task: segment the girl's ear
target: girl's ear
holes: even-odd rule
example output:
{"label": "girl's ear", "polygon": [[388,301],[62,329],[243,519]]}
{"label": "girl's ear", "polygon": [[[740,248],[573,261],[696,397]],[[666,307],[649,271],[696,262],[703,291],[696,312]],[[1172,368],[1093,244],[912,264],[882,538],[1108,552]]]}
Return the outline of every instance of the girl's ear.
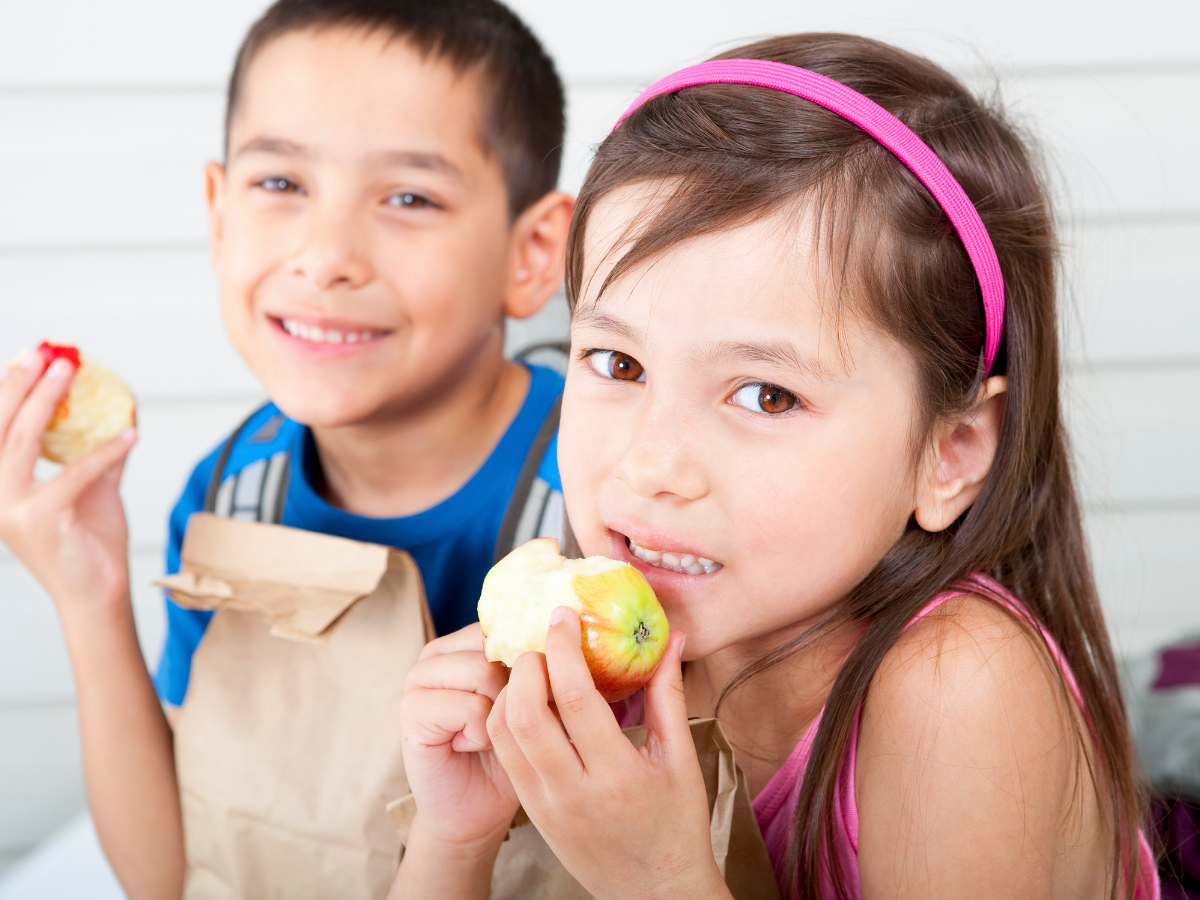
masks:
{"label": "girl's ear", "polygon": [[525,318],[534,314],[553,296],[563,280],[566,242],[570,222],[574,207],[574,198],[556,190],[544,196],[518,217],[512,228],[510,266],[505,301],[505,313],[515,318]]}
{"label": "girl's ear", "polygon": [[993,376],[984,383],[981,400],[962,418],[942,425],[936,432],[917,486],[915,517],[918,525],[926,531],[935,532],[945,529],[967,510],[975,500],[992,465],[1006,398],[1007,381],[1005,376]]}

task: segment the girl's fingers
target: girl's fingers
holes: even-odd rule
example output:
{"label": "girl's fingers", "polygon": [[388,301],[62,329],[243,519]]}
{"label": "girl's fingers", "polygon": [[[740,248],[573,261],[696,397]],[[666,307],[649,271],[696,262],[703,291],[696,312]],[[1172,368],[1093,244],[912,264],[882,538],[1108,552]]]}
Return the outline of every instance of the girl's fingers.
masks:
{"label": "girl's fingers", "polygon": [[45,365],[43,357],[35,351],[29,351],[16,365],[4,367],[0,372],[4,377],[0,385],[0,444],[2,444],[13,419],[29,392],[40,376]]}
{"label": "girl's fingers", "polygon": [[684,691],[681,660],[685,638],[684,632],[671,631],[667,652],[645,687],[645,720],[648,732],[647,747],[662,751],[666,759],[679,759],[681,753],[694,761],[695,752],[688,722],[686,699]]}
{"label": "girl's fingers", "polygon": [[402,702],[401,715],[405,724],[406,740],[412,739],[424,746],[439,746],[451,744],[453,749],[460,752],[473,752],[489,749],[491,744],[486,725],[492,704],[486,696],[468,691],[415,689],[406,692]]}
{"label": "girl's fingers", "polygon": [[530,651],[518,657],[511,671],[508,685],[503,693],[502,720],[498,719],[495,708],[489,722],[489,729],[495,746],[507,768],[510,755],[519,757],[535,770],[538,781],[578,781],[583,776],[583,767],[578,755],[568,739],[558,718],[549,707],[549,683],[544,655]]}
{"label": "girl's fingers", "polygon": [[34,465],[41,452],[41,437],[50,423],[58,404],[67,391],[75,369],[65,358],[54,361],[17,410],[4,437],[3,451],[0,455],[0,491],[6,496],[13,496],[13,489],[23,487],[31,478]]}
{"label": "girl's fingers", "polygon": [[559,607],[551,618],[562,616],[558,622],[550,626],[546,642],[546,663],[555,706],[565,728],[586,768],[592,771],[603,765],[620,765],[623,752],[629,752],[631,744],[624,737],[610,708],[596,688],[581,649],[581,624],[578,615],[571,609]]}
{"label": "girl's fingers", "polygon": [[110,441],[69,464],[45,486],[43,497],[48,507],[55,508],[66,508],[74,505],[81,495],[102,478],[111,477],[113,481],[118,482],[127,456],[136,441],[137,435],[135,429],[130,428]]}
{"label": "girl's fingers", "polygon": [[414,688],[467,691],[481,694],[494,701],[509,679],[507,669],[500,663],[488,663],[480,652],[471,649],[432,656],[410,670],[408,686]]}
{"label": "girl's fingers", "polygon": [[465,651],[483,652],[483,637],[481,627],[477,621],[457,631],[443,637],[438,638],[426,644],[421,653],[419,659],[424,660],[440,655]]}
{"label": "girl's fingers", "polygon": [[507,709],[510,688],[506,686],[497,697],[487,721],[487,730],[496,756],[522,802],[528,809],[529,801],[543,797],[544,791],[540,776],[523,754],[519,744],[507,726]]}

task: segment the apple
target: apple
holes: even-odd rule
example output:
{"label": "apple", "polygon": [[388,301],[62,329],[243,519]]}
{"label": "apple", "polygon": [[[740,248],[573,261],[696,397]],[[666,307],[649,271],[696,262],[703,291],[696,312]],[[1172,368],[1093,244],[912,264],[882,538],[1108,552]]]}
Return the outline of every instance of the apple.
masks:
{"label": "apple", "polygon": [[511,666],[522,652],[544,651],[551,612],[560,605],[577,611],[582,625],[582,650],[598,692],[610,703],[625,699],[646,684],[666,651],[669,634],[665,613],[642,573],[629,564],[598,556],[585,559],[566,559],[559,555],[557,539],[540,537],[513,550],[491,569],[484,581],[478,607],[486,659]]}
{"label": "apple", "polygon": [[76,347],[43,342],[37,349],[47,367],[56,359],[65,358],[77,369],[67,394],[60,402],[42,438],[41,455],[50,461],[66,464],[115,437],[136,424],[135,399],[129,388],[112,372],[81,355]]}

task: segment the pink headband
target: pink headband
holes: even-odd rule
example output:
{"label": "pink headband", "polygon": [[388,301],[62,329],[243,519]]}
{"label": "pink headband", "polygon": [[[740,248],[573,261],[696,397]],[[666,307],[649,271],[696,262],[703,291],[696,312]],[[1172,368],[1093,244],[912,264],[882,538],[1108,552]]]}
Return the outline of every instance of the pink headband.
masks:
{"label": "pink headband", "polygon": [[654,83],[640,95],[618,120],[613,131],[635,110],[651,98],[693,86],[718,83],[755,85],[787,92],[819,104],[863,129],[899,158],[927,188],[940,205],[956,230],[972,263],[980,285],[985,317],[984,372],[990,373],[1000,342],[1004,316],[1004,286],[1000,265],[990,238],[973,204],[945,165],[923,141],[896,117],[867,97],[836,81],[812,71],[781,63],[750,59],[730,59],[707,62],[685,68]]}

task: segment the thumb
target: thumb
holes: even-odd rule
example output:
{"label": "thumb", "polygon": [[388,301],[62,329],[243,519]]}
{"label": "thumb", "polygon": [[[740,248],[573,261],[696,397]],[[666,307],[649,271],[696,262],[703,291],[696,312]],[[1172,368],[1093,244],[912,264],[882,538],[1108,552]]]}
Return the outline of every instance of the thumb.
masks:
{"label": "thumb", "polygon": [[645,722],[648,733],[646,746],[653,752],[666,758],[674,758],[683,751],[694,757],[695,753],[689,727],[682,672],[682,653],[686,636],[683,632],[671,631],[667,651],[645,688]]}
{"label": "thumb", "polygon": [[107,443],[69,464],[47,484],[46,491],[47,502],[59,508],[66,508],[74,505],[88,489],[98,482],[107,482],[114,490],[119,483],[127,457],[137,438],[137,432],[132,427]]}

